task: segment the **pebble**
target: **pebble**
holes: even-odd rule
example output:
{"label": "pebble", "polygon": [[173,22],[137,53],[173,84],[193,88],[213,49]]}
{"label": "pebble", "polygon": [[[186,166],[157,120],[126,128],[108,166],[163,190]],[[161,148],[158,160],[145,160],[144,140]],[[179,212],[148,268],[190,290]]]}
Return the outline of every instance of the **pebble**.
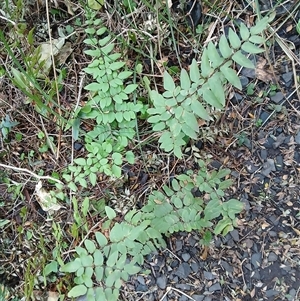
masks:
{"label": "pebble", "polygon": [[192,256],[188,253],[183,253],[181,257],[182,257],[182,258],[186,263],[191,257]]}
{"label": "pebble", "polygon": [[267,150],[265,149],[261,149],[260,154],[260,156],[262,160],[266,160],[267,158]]}
{"label": "pebble", "polygon": [[211,272],[205,271],[204,271],[203,275],[204,273],[204,278],[207,280],[211,280],[215,279],[215,274],[214,276]]}
{"label": "pebble", "polygon": [[230,234],[232,237],[234,241],[239,241],[240,239],[239,235],[239,231],[235,229],[234,230],[230,232]]}
{"label": "pebble", "polygon": [[191,290],[191,286],[187,284],[183,284],[179,283],[181,284],[176,284],[175,287],[179,289],[184,291],[188,291]]}
{"label": "pebble", "polygon": [[204,296],[202,295],[192,295],[192,298],[196,301],[203,301],[204,300]]}
{"label": "pebble", "polygon": [[270,298],[271,297],[278,295],[280,292],[273,289],[272,289],[265,291],[265,293],[266,297]]}
{"label": "pebble", "polygon": [[282,92],[278,92],[273,96],[271,96],[271,101],[275,103],[275,104],[279,104],[284,98],[284,96]]}
{"label": "pebble", "polygon": [[213,285],[209,287],[209,291],[214,291],[221,290],[221,286],[220,283],[217,283],[213,284]]}
{"label": "pebble", "polygon": [[240,75],[240,78],[241,84],[243,88],[247,87],[248,83],[249,85],[249,81],[248,77],[242,75],[241,77]]}
{"label": "pebble", "polygon": [[266,177],[268,177],[272,171],[276,171],[275,164],[274,160],[272,159],[267,159],[267,160],[263,165],[261,172],[261,174],[262,174]]}
{"label": "pebble", "polygon": [[184,262],[185,263],[180,264],[176,272],[175,271],[175,275],[176,275],[181,278],[187,278],[192,271],[190,265],[188,263]]}
{"label": "pebble", "polygon": [[261,264],[262,254],[259,252],[257,253],[252,254],[251,258],[251,262],[254,268],[255,269],[259,268]]}
{"label": "pebble", "polygon": [[288,88],[292,85],[293,73],[294,72],[286,72],[288,73],[284,73],[282,76],[282,78],[284,82],[286,87]]}
{"label": "pebble", "polygon": [[295,138],[295,142],[299,145],[300,145],[300,131],[296,134]]}
{"label": "pebble", "polygon": [[275,165],[277,170],[279,171],[283,170],[283,159],[282,155],[278,155],[277,157],[276,155],[275,161]]}
{"label": "pebble", "polygon": [[156,281],[156,283],[159,288],[164,290],[166,288],[167,284],[167,277],[165,275],[161,275],[163,276],[158,277]]}
{"label": "pebble", "polygon": [[269,257],[268,255],[268,260],[269,262],[273,262],[277,261],[278,257],[274,252],[270,252]]}
{"label": "pebble", "polygon": [[270,113],[263,111],[260,115],[259,119],[262,120],[262,124],[263,123],[269,118],[270,114]]}

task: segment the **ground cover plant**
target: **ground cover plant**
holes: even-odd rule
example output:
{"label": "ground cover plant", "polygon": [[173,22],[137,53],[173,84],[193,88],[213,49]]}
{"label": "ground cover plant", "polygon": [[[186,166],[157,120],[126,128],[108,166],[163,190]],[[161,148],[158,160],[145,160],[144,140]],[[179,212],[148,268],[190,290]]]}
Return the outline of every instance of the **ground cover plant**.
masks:
{"label": "ground cover plant", "polygon": [[[175,233],[197,231],[201,236],[200,244],[207,247],[217,235],[225,236],[237,226],[237,216],[245,208],[241,201],[226,194],[233,184],[230,170],[222,167],[213,170],[209,167],[210,159],[199,156],[198,139],[215,140],[213,129],[225,111],[230,89],[243,90],[238,70],[243,67],[250,69],[255,67],[255,55],[262,53],[267,42],[265,33],[276,14],[258,18],[249,28],[242,22],[233,22],[227,31],[199,49],[199,54],[184,65],[170,66],[150,55],[150,69],[158,68],[162,80],[153,82],[140,58],[141,53],[136,44],[140,37],[146,47],[155,31],[150,16],[147,24],[149,32],[140,29],[132,22],[132,31],[122,40],[103,19],[104,3],[91,3],[82,6],[78,23],[84,35],[82,40],[84,60],[80,80],[74,71],[78,90],[72,104],[64,84],[71,75],[65,65],[67,58],[58,57],[53,48],[69,55],[72,51],[65,40],[72,37],[72,27],[58,32],[58,37],[50,39],[50,54],[41,46],[34,52],[34,39],[31,30],[19,30],[13,38],[1,31],[1,41],[8,60],[3,69],[5,78],[23,97],[16,110],[17,114],[4,113],[1,124],[2,137],[1,190],[3,194],[2,213],[7,205],[6,200],[16,200],[9,214],[1,214],[0,228],[7,233],[15,219],[17,224],[14,230],[19,238],[26,240],[26,248],[38,257],[21,267],[25,280],[23,293],[27,299],[33,299],[38,286],[57,292],[54,298],[76,298],[85,294],[87,300],[119,300],[120,290],[133,275],[148,272],[143,267],[146,256],[167,247],[166,241]],[[142,163],[149,170],[162,159],[151,155],[153,150],[167,159],[167,175],[134,194],[131,170]],[[180,24],[174,24],[171,6],[153,6],[145,0],[144,5],[151,7],[160,20],[171,26],[168,32],[162,31],[169,43],[176,43],[173,30]],[[32,135],[26,136],[20,128],[24,117],[32,126]],[[122,5],[127,15],[136,9],[133,1]],[[4,104],[12,110],[16,106],[1,94]],[[137,62],[128,61],[130,51],[136,51]],[[13,12],[20,17],[18,10],[26,10],[26,5],[19,4]],[[1,240],[6,251],[9,245],[9,235]],[[203,30],[182,33],[183,39]],[[36,214],[36,222],[28,223],[29,214]],[[173,163],[183,162],[180,169],[173,169]],[[47,221],[42,227],[38,226],[39,217]],[[69,5],[68,13],[78,10],[76,6]],[[18,150],[20,143],[28,145],[26,150]],[[15,154],[20,165],[10,163]],[[29,181],[20,181],[20,175],[27,175]],[[53,20],[60,11],[52,9]],[[7,13],[3,20],[11,20],[12,16]],[[263,121],[256,120],[256,127],[262,126]],[[27,148],[32,144],[31,138],[38,147]],[[241,144],[245,143],[245,137],[239,140]],[[145,181],[137,176],[136,182]],[[24,50],[22,42],[29,48]],[[17,219],[14,211],[18,207]]]}

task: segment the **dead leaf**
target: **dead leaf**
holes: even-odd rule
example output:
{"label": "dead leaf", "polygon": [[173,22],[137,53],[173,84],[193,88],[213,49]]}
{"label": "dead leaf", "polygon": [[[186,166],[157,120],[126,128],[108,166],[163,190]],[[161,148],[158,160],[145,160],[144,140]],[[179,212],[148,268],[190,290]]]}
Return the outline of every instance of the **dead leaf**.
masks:
{"label": "dead leaf", "polygon": [[205,261],[207,259],[208,253],[208,247],[206,246],[204,246],[204,249],[201,255],[200,256],[201,259]]}
{"label": "dead leaf", "polygon": [[56,292],[49,291],[47,301],[57,301],[59,298],[59,294]]}
{"label": "dead leaf", "polygon": [[55,61],[60,65],[64,64],[65,63],[67,59],[73,51],[72,47],[71,49],[71,44],[70,42],[66,42],[64,46],[62,47],[60,51],[56,57]]}
{"label": "dead leaf", "polygon": [[278,81],[277,77],[275,76],[270,68],[267,68],[266,64],[267,62],[264,58],[260,57],[259,58],[255,68],[255,72],[256,78],[266,83],[270,83],[271,82],[276,83],[274,82]]}
{"label": "dead leaf", "polygon": [[292,227],[292,228],[296,233],[299,237],[300,235],[300,230],[297,229]]}
{"label": "dead leaf", "polygon": [[37,197],[37,201],[43,210],[47,212],[51,213],[60,209],[62,206],[57,203],[57,199],[54,197],[42,187],[42,183],[40,180],[36,186],[35,192]]}

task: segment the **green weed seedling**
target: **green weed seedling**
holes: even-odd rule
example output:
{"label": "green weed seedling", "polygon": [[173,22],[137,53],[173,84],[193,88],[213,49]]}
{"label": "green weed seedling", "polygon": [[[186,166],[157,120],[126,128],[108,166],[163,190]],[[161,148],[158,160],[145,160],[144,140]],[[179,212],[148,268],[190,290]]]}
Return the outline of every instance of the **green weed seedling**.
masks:
{"label": "green weed seedling", "polygon": [[[101,300],[118,301],[120,287],[132,275],[140,271],[146,255],[167,245],[163,238],[176,232],[197,230],[204,234],[201,241],[207,246],[214,235],[225,235],[237,225],[236,215],[243,209],[243,205],[239,200],[233,199],[226,200],[225,191],[233,184],[229,178],[230,170],[220,168],[217,172],[208,170],[206,161],[198,160],[198,171],[191,170],[176,176],[167,184],[151,192],[145,204],[140,210],[135,209],[129,210],[121,220],[114,209],[106,206],[101,231],[88,234],[80,245],[75,248],[75,256],[67,263],[60,265],[60,272],[74,274],[74,285],[67,297],[77,297],[85,294],[88,301]],[[131,101],[130,97],[138,86],[130,81],[132,73],[121,59],[121,54],[114,52],[113,38],[92,12],[87,11],[87,36],[85,43],[89,49],[84,52],[92,57],[92,62],[83,70],[94,79],[84,88],[90,92],[90,100],[76,111],[73,120],[73,127],[79,133],[80,121],[93,120],[94,128],[85,134],[85,147],[88,154],[83,158],[76,158],[73,165],[65,171],[64,177],[70,189],[75,192],[80,191],[76,186],[87,187],[96,185],[98,172],[104,173],[112,178],[120,177],[122,164],[135,162],[133,152],[127,151],[129,142],[137,135],[137,116],[146,109],[142,104]],[[239,78],[233,67],[235,63],[245,67],[254,67],[251,61],[246,57],[245,53],[255,54],[264,51],[257,45],[264,42],[261,34],[267,27],[270,20],[266,16],[249,30],[242,22],[239,29],[240,36],[230,28],[228,38],[223,34],[218,44],[209,43],[202,53],[200,67],[194,59],[188,71],[180,69],[180,81],[178,85],[167,71],[163,76],[163,92],[151,89],[148,80],[144,79],[151,100],[146,118],[160,137],[158,141],[161,149],[172,156],[183,157],[182,149],[189,139],[197,139],[200,134],[198,119],[211,122],[215,119],[216,111],[224,110],[226,98],[226,85],[229,83],[237,89],[242,89]],[[82,218],[73,199],[73,205],[78,215],[74,216],[77,224],[82,223]],[[199,197],[192,192],[196,189],[200,190]]]}

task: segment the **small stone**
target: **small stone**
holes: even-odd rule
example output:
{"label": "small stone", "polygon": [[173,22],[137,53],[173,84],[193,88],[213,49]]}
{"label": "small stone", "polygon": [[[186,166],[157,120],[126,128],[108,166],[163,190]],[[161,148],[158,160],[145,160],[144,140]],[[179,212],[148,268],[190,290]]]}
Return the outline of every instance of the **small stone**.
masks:
{"label": "small stone", "polygon": [[197,241],[193,236],[191,236],[188,238],[188,242],[190,246],[194,247]]}
{"label": "small stone", "polygon": [[269,298],[280,294],[280,292],[273,289],[272,289],[265,291],[266,298],[267,296]]}
{"label": "small stone", "polygon": [[138,284],[136,287],[136,291],[139,292],[147,292],[149,289],[150,288],[146,285]]}
{"label": "small stone", "polygon": [[225,261],[221,260],[221,266],[227,271],[225,272],[232,273],[234,269],[232,269],[234,268]]}
{"label": "small stone", "polygon": [[278,257],[274,252],[270,252],[268,257],[268,261],[271,262],[277,261]]}
{"label": "small stone", "polygon": [[252,78],[252,79],[256,78],[255,69],[249,68],[242,68],[241,73],[244,76],[248,78]]}
{"label": "small stone", "polygon": [[213,292],[216,291],[221,290],[221,286],[220,283],[215,283],[215,284],[209,287],[209,291]]}
{"label": "small stone", "polygon": [[184,291],[188,291],[191,290],[191,286],[187,284],[176,284],[175,287],[179,289]]}
{"label": "small stone", "polygon": [[176,240],[175,245],[175,249],[176,251],[180,251],[182,248],[183,244],[182,240]]}
{"label": "small stone", "polygon": [[241,84],[243,88],[247,87],[247,86],[249,83],[249,79],[246,77],[242,75],[241,77],[240,75],[240,78]]}
{"label": "small stone", "polygon": [[293,72],[286,72],[288,73],[284,73],[282,76],[282,78],[284,82],[286,87],[290,87],[292,83],[293,76]]}
{"label": "small stone", "polygon": [[266,149],[262,149],[260,152],[260,155],[262,160],[266,160],[267,158],[267,150]]}
{"label": "small stone", "polygon": [[262,123],[266,122],[266,119],[267,121],[270,115],[270,113],[264,111],[264,112],[261,113],[259,118],[262,122]]}
{"label": "small stone", "polygon": [[274,103],[279,104],[284,98],[284,96],[282,92],[278,92],[273,96],[271,96],[271,99]]}
{"label": "small stone", "polygon": [[272,237],[276,238],[278,234],[277,233],[276,231],[271,231],[273,230],[269,231],[269,236]]}
{"label": "small stone", "polygon": [[244,164],[247,170],[250,174],[252,174],[258,170],[260,168],[258,167],[253,164],[254,163],[250,161],[246,161]]}
{"label": "small stone", "polygon": [[192,295],[192,298],[196,301],[203,301],[204,300],[204,296],[202,295]]}
{"label": "small stone", "polygon": [[144,277],[139,275],[137,278],[137,280],[140,284],[145,285],[145,281]]}
{"label": "small stone", "polygon": [[278,155],[277,157],[276,155],[275,161],[275,165],[277,170],[280,171],[283,169],[283,163],[284,165],[283,160],[283,159],[282,155]]}
{"label": "small stone", "polygon": [[255,269],[259,268],[261,265],[262,254],[260,253],[256,253],[252,254],[251,258],[251,262],[254,268]]}
{"label": "small stone", "polygon": [[269,137],[268,137],[265,142],[264,145],[265,148],[269,149],[273,148],[273,144],[275,141],[273,138]]}
{"label": "small stone", "polygon": [[171,262],[171,265],[169,265],[173,268],[177,267],[179,263],[179,261],[175,259]]}
{"label": "small stone", "polygon": [[204,278],[207,280],[211,280],[215,279],[215,277],[211,272],[205,271],[204,272]]}
{"label": "small stone", "polygon": [[239,234],[237,230],[235,228],[234,230],[230,232],[231,237],[232,235],[233,240],[237,242],[238,240],[239,242]]}
{"label": "small stone", "polygon": [[180,264],[175,274],[181,278],[187,278],[192,271],[189,264],[184,262],[185,263]]}
{"label": "small stone", "polygon": [[187,262],[191,257],[189,253],[183,253],[182,256],[181,256],[184,261]]}
{"label": "small stone", "polygon": [[275,164],[274,160],[272,159],[267,159],[267,163],[266,161],[263,165],[262,171],[261,169],[261,174],[265,176],[266,177],[268,177],[270,175],[271,171],[276,171]]}
{"label": "small stone", "polygon": [[299,146],[300,144],[300,130],[295,137],[295,141]]}
{"label": "small stone", "polygon": [[276,140],[273,144],[273,148],[275,149],[277,148],[282,144],[283,144],[286,138],[287,137],[283,134],[285,133],[281,133],[277,138],[276,136]]}
{"label": "small stone", "polygon": [[156,281],[157,286],[161,289],[165,289],[167,285],[167,277],[165,275],[161,275],[163,276],[158,277]]}
{"label": "small stone", "polygon": [[197,273],[199,271],[199,267],[198,263],[195,262],[191,264],[192,271],[195,273]]}
{"label": "small stone", "polygon": [[232,103],[236,105],[237,104],[238,104],[243,100],[243,96],[241,94],[237,93],[236,92],[231,100]]}
{"label": "small stone", "polygon": [[81,149],[83,146],[83,144],[79,142],[75,141],[77,142],[74,142],[74,149],[77,151],[81,150]]}

